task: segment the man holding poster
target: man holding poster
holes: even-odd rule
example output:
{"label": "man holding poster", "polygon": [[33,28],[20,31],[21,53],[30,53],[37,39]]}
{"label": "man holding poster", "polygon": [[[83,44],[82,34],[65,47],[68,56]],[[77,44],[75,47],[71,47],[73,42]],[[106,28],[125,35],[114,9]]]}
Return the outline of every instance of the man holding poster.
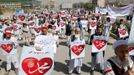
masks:
{"label": "man holding poster", "polygon": [[70,75],[73,71],[75,67],[76,69],[78,74],[80,74],[81,73],[82,61],[85,56],[85,40],[80,38],[81,34],[80,36],[80,29],[78,28],[76,28],[75,33],[75,35],[72,35],[69,48],[70,48],[69,53],[70,57],[69,68],[69,73]]}
{"label": "man holding poster", "polygon": [[5,33],[3,34],[3,38],[1,39],[0,46],[4,55],[6,55],[6,63],[7,61],[6,66],[6,75],[9,75],[9,73],[11,69],[11,64],[12,62],[15,68],[15,71],[16,75],[18,75],[18,64],[19,66],[18,55],[17,50],[18,44],[17,39],[11,35],[13,34],[11,30],[5,30]]}
{"label": "man holding poster", "polygon": [[129,35],[128,32],[127,26],[124,24],[124,20],[122,19],[120,19],[120,24],[118,28],[118,32],[119,32],[120,39],[127,39]]}
{"label": "man holding poster", "polygon": [[92,58],[91,63],[91,75],[94,75],[94,71],[97,65],[101,66],[100,67],[99,71],[100,69],[100,72],[103,72],[104,68],[104,59],[105,51],[107,44],[107,40],[109,39],[105,36],[102,36],[102,28],[97,28],[96,32],[94,32],[96,33],[91,36],[92,50],[91,54]]}

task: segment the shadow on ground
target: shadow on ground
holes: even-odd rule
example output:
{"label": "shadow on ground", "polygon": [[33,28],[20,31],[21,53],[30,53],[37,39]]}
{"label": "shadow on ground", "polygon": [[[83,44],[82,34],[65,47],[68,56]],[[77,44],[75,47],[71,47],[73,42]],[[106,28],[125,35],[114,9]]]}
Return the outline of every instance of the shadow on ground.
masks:
{"label": "shadow on ground", "polygon": [[64,74],[68,74],[68,69],[67,65],[60,62],[55,62],[55,65],[54,70],[56,70],[58,72],[63,72]]}
{"label": "shadow on ground", "polygon": [[[1,68],[5,69],[6,72],[7,70],[6,71],[7,62],[5,61],[3,61],[1,65],[0,64]],[[15,71],[15,68],[12,62],[11,64],[11,70]]]}

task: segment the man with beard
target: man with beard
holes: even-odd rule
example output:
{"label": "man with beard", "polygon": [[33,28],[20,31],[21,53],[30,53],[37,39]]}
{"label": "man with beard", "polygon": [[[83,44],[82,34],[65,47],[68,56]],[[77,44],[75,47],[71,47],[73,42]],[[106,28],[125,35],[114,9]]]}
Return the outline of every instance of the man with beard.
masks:
{"label": "man with beard", "polygon": [[106,61],[104,70],[105,74],[106,75],[134,75],[134,60],[132,56],[129,56],[128,45],[128,41],[126,40],[119,40],[117,41],[113,44],[113,48],[115,51],[116,56],[111,57],[111,58]]}

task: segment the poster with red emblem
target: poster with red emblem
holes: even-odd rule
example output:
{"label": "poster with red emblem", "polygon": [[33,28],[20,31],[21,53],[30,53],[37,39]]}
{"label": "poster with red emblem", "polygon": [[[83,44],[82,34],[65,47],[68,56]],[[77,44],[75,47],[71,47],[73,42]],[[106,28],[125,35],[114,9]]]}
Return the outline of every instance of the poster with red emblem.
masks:
{"label": "poster with red emblem", "polygon": [[80,40],[72,42],[71,42],[70,46],[71,54],[71,59],[80,58],[85,57],[85,40]]}
{"label": "poster with red emblem", "polygon": [[126,28],[118,28],[118,30],[120,38],[127,37],[128,36],[128,32],[127,32]]}
{"label": "poster with red emblem", "polygon": [[65,25],[64,21],[60,21],[59,24],[61,27],[64,27]]}
{"label": "poster with red emblem", "polygon": [[4,40],[0,41],[1,43],[0,44],[1,50],[2,48],[2,53],[5,55],[12,53],[16,51],[16,49],[14,49],[14,45],[16,45],[14,43],[8,40]]}
{"label": "poster with red emblem", "polygon": [[18,23],[22,23],[26,22],[26,18],[25,14],[19,14],[17,17],[17,21]]}
{"label": "poster with red emblem", "polygon": [[90,29],[96,29],[97,27],[97,22],[93,21],[89,23],[90,27]]}
{"label": "poster with red emblem", "polygon": [[105,50],[107,46],[107,42],[108,38],[105,36],[95,36],[93,41],[92,44],[92,51],[93,53],[100,52]]}
{"label": "poster with red emblem", "polygon": [[129,55],[134,55],[134,46],[131,47],[131,46],[128,47],[129,53]]}
{"label": "poster with red emblem", "polygon": [[40,51],[37,51],[34,47],[30,47],[24,46],[22,50],[21,58],[19,68],[19,75],[51,75],[52,72],[54,67],[54,61],[53,57],[54,57],[53,53],[49,52],[50,49],[52,49],[51,47],[49,50],[49,47],[44,48]]}

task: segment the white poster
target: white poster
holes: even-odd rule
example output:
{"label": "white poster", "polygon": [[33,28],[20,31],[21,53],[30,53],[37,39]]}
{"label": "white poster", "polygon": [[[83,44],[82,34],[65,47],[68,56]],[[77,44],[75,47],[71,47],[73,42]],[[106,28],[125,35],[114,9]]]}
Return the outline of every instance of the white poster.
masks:
{"label": "white poster", "polygon": [[82,26],[83,28],[87,28],[88,22],[88,20],[82,20],[81,23],[82,21]]}
{"label": "white poster", "polygon": [[129,55],[133,55],[134,57],[134,47],[130,47],[128,48],[129,52]]}
{"label": "white poster", "polygon": [[40,27],[36,27],[35,29],[34,27],[35,32],[37,33],[41,33],[41,28]]}
{"label": "white poster", "polygon": [[128,32],[127,32],[126,28],[118,28],[118,30],[120,38],[127,37],[128,36]]}
{"label": "white poster", "polygon": [[40,51],[38,51],[34,48],[32,47],[28,47],[24,46],[22,50],[21,58],[19,68],[19,75],[51,75],[52,72],[54,67],[54,58],[53,60],[54,56],[53,53],[52,53],[47,50],[51,50],[48,48],[47,47]]}
{"label": "white poster", "polygon": [[9,54],[14,51],[14,44],[10,41],[6,40],[8,41],[5,40],[6,41],[1,40],[3,41],[0,41],[0,45],[3,53],[4,55]]}
{"label": "white poster", "polygon": [[29,27],[32,28],[35,26],[35,22],[33,21],[29,21]]}
{"label": "white poster", "polygon": [[72,59],[78,58],[85,57],[85,47],[84,40],[80,41],[76,41],[71,43],[71,48],[70,46],[71,54],[71,59]]}
{"label": "white poster", "polygon": [[18,23],[22,23],[26,22],[26,16],[23,14],[21,14],[17,16],[17,21]]}
{"label": "white poster", "polygon": [[93,22],[90,22],[89,26],[90,24],[90,29],[96,29],[97,27],[97,22],[91,21]]}
{"label": "white poster", "polygon": [[64,27],[65,25],[66,24],[62,21],[59,22],[60,27]]}
{"label": "white poster", "polygon": [[92,51],[93,53],[100,52],[105,50],[107,46],[107,42],[108,38],[105,36],[95,36],[93,41],[92,44]]}

